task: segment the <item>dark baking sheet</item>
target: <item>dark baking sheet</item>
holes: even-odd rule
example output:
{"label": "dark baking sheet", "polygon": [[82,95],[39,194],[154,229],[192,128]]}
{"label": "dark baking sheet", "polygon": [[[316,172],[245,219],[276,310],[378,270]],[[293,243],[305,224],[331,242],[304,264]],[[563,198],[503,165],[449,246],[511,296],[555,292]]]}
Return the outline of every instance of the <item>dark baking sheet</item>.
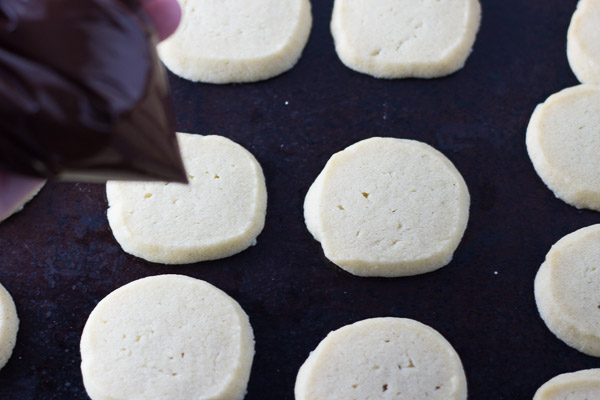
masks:
{"label": "dark baking sheet", "polygon": [[[88,315],[99,300],[121,285],[148,275],[178,273],[204,279],[231,294],[249,314],[256,338],[256,353],[246,399],[292,399],[296,371],[327,332],[365,318],[381,316],[411,317],[431,326],[444,335],[459,353],[467,374],[470,399],[530,399],[541,384],[559,373],[600,366],[600,360],[580,353],[564,345],[549,332],[537,314],[533,293],[533,278],[549,247],[565,234],[600,221],[600,213],[578,210],[556,199],[536,175],[526,154],[524,135],[532,109],[553,92],[578,84],[568,65],[565,50],[568,23],[576,5],[576,0],[482,0],[483,21],[474,49],[464,69],[446,79],[381,81],[349,70],[337,59],[328,27],[333,1],[313,0],[313,32],[299,64],[289,72],[268,81],[254,84],[218,86],[195,84],[170,76],[179,131],[226,135],[249,149],[263,166],[269,193],[267,222],[256,246],[225,260],[178,267],[155,265],[125,254],[113,238],[106,221],[103,185],[51,183],[20,213],[0,224],[0,280],[15,300],[21,322],[16,348],[7,366],[0,371],[0,399],[86,399],[80,375],[79,336]],[[421,139],[449,156],[464,176],[471,194],[471,218],[464,238],[449,266],[425,275],[398,279],[368,279],[351,276],[327,261],[305,227],[301,208],[306,191],[331,154],[372,135]]]}

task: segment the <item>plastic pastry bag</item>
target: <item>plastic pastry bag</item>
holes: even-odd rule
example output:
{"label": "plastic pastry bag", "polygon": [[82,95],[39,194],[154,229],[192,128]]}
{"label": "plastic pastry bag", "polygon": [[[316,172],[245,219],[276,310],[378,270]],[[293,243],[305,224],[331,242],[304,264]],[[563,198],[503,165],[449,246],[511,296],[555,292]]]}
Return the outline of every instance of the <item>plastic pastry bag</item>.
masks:
{"label": "plastic pastry bag", "polygon": [[175,135],[169,105],[166,75],[155,51],[156,35],[150,21],[135,1],[121,0],[0,0],[0,168],[19,174],[55,179],[100,182],[110,179],[187,181]]}

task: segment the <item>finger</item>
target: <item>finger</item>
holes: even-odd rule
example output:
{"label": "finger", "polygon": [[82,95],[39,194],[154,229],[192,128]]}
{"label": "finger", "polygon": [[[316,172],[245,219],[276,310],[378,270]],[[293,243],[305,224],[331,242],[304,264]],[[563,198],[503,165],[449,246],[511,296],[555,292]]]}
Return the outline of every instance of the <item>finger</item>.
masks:
{"label": "finger", "polygon": [[181,9],[177,1],[178,0],[141,0],[142,7],[146,12],[156,28],[160,41],[164,40],[175,31],[181,19]]}
{"label": "finger", "polygon": [[19,176],[0,171],[0,222],[17,211],[38,191],[45,182],[44,180],[40,179]]}

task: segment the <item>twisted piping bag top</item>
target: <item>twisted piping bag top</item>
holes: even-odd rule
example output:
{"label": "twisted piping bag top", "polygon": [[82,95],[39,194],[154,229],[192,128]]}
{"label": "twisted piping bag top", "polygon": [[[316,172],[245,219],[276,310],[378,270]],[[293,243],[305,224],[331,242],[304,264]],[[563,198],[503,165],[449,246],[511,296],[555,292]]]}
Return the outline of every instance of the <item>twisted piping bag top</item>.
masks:
{"label": "twisted piping bag top", "polygon": [[19,174],[55,179],[103,182],[109,179],[186,181],[185,171],[181,160],[173,126],[166,74],[156,55],[156,34],[150,20],[134,0],[0,0],[0,168]]}

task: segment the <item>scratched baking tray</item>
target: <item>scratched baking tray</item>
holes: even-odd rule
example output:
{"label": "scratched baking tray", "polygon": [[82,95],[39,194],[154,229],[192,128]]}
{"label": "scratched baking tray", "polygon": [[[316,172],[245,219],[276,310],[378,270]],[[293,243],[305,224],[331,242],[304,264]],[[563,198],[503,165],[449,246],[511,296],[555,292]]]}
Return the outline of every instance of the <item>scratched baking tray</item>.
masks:
{"label": "scratched baking tray", "polygon": [[[226,135],[249,149],[263,166],[269,195],[266,225],[255,246],[235,256],[217,261],[184,266],[160,266],[124,254],[113,238],[106,221],[104,186],[89,184],[48,184],[26,209],[0,225],[0,280],[14,296],[21,322],[16,348],[7,366],[0,371],[0,399],[86,399],[80,375],[79,336],[88,315],[99,300],[121,285],[148,275],[178,273],[204,279],[231,294],[249,314],[256,339],[256,353],[248,389],[247,400],[292,399],[296,372],[309,353],[329,331],[364,318],[383,316],[411,317],[432,326],[452,342],[466,369],[470,399],[530,399],[538,386],[559,373],[600,366],[600,360],[577,352],[553,337],[537,314],[533,293],[533,278],[549,247],[565,234],[600,221],[600,213],[577,210],[556,199],[536,176],[525,151],[524,134],[532,108],[552,93],[577,83],[568,65],[565,52],[567,27],[577,0],[482,0],[483,21],[474,49],[464,69],[446,79],[381,81],[346,69],[336,57],[329,29],[332,0],[313,0],[313,32],[297,67],[277,78],[254,84],[218,86],[191,83],[169,75],[179,131]],[[349,275],[327,261],[303,224],[302,203],[307,190],[331,154],[370,136],[390,136],[416,139],[429,143],[447,155],[462,173],[471,192],[471,213],[468,228],[452,262],[441,270],[421,276],[395,279],[360,278]]]}

